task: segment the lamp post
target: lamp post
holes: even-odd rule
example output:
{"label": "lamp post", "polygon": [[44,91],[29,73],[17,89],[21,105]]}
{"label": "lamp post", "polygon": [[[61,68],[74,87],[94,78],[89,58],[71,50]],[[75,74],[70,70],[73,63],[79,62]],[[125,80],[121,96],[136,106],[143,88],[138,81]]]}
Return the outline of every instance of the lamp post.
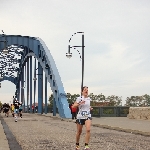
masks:
{"label": "lamp post", "polygon": [[[82,47],[82,56],[79,57],[82,59],[82,74],[81,87],[81,96],[82,94],[83,83],[84,73],[84,46],[85,48],[84,43],[84,32],[76,32],[76,33],[75,32],[69,40],[68,51],[68,53],[66,53],[66,57],[70,59],[72,57],[72,53],[70,53],[70,48],[74,48],[75,49],[79,47]],[[82,34],[82,46],[70,46],[70,42],[72,37],[76,34],[79,33]],[[78,50],[76,51],[80,52]],[[81,53],[79,53],[79,54],[80,54]]]}

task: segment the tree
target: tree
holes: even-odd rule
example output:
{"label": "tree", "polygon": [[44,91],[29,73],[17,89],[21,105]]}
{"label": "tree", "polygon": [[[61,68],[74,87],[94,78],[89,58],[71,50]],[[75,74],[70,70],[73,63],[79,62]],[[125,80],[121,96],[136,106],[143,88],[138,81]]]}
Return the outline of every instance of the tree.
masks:
{"label": "tree", "polygon": [[77,94],[73,94],[73,95],[69,93],[67,93],[67,100],[69,104],[71,104],[75,102],[77,98],[78,97],[81,95]]}
{"label": "tree", "polygon": [[113,95],[110,96],[109,95],[106,99],[106,102],[110,102],[107,104],[110,106],[120,106],[122,103],[122,97],[117,96]]}
{"label": "tree", "polygon": [[144,106],[150,106],[150,95],[144,94],[146,95],[143,95],[144,102]]}
{"label": "tree", "polygon": [[0,100],[0,109],[2,106],[2,102]]}
{"label": "tree", "polygon": [[[81,95],[77,94],[73,94],[73,95],[69,93],[66,94],[68,95],[66,95],[68,103],[71,104],[75,102],[77,98],[78,97]],[[52,93],[49,97],[49,103],[50,107],[53,107],[53,100],[54,98]]]}
{"label": "tree", "polygon": [[127,97],[126,100],[126,106],[135,107],[142,106],[140,107],[146,106],[150,106],[150,96],[146,94],[145,95],[139,96],[135,96]]}
{"label": "tree", "polygon": [[52,107],[53,107],[53,95],[52,93],[49,97],[49,106]]}

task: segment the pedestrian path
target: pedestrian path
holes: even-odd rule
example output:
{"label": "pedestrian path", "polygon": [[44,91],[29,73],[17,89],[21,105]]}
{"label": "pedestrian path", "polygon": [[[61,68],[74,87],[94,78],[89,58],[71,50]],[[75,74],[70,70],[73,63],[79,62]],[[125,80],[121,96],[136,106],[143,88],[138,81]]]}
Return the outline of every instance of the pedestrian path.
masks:
{"label": "pedestrian path", "polygon": [[0,121],[0,150],[10,150],[8,143],[8,141],[4,132],[4,131],[3,127],[1,123],[1,119]]}
{"label": "pedestrian path", "polygon": [[[0,123],[0,150],[43,150],[41,149],[50,150],[56,150],[60,149],[65,150],[70,150],[74,149],[75,143],[76,125],[72,119],[66,119],[60,118],[58,114],[54,117],[53,114],[34,114],[24,113],[22,118],[18,118],[17,124],[12,116],[7,118],[4,114],[1,114],[3,120],[16,139],[18,143],[21,147],[17,149],[11,146],[9,142],[6,140],[7,134],[5,135],[2,125]],[[130,149],[139,150],[150,150],[149,146],[150,140],[150,136],[144,136],[132,134],[130,133],[142,132],[139,134],[148,135],[150,132],[149,128],[150,121],[144,120],[135,120],[129,119],[125,117],[107,117],[97,118],[93,117],[93,125],[91,128],[91,133],[90,144],[91,150],[99,150],[97,149],[106,150],[132,150]],[[83,128],[83,132],[81,138],[80,145],[81,143],[81,150],[84,146],[85,128]],[[119,132],[115,130],[124,131],[124,132]],[[114,130],[109,130],[111,129],[116,129]]]}
{"label": "pedestrian path", "polygon": [[[56,117],[51,117],[49,113],[46,118],[44,115],[31,114],[25,113],[24,115],[23,113],[23,118],[18,118],[18,122],[17,123],[15,122],[13,117],[11,116],[7,118],[2,113],[2,116],[9,129],[12,133],[21,147],[21,149],[11,148],[9,149],[12,150],[47,150],[71,150],[75,149],[75,145],[76,141],[75,142],[76,132],[76,124],[71,121],[73,120],[63,119],[59,118],[58,116]],[[114,130],[99,128],[101,127],[93,127],[92,125],[91,130],[91,136],[89,145],[91,148],[91,150],[150,150],[149,145],[150,141],[150,137],[138,135],[133,134],[124,132],[119,132]],[[81,136],[80,142],[81,150],[84,149],[85,137],[85,133],[86,131],[84,126]],[[95,122],[95,120],[93,117],[93,122]]]}
{"label": "pedestrian path", "polygon": [[[112,129],[116,130],[121,131],[132,133],[139,134],[143,135],[150,136],[150,120],[140,120],[130,119],[126,117],[103,117],[97,118],[99,117],[94,117],[93,116],[92,121],[93,126],[101,127],[103,128]],[[48,117],[55,117],[62,119],[59,116],[59,114],[56,114],[56,116],[52,116],[54,115],[51,113],[47,113],[49,114],[41,114]],[[63,119],[65,120],[72,121],[70,118],[70,120],[68,119]]]}

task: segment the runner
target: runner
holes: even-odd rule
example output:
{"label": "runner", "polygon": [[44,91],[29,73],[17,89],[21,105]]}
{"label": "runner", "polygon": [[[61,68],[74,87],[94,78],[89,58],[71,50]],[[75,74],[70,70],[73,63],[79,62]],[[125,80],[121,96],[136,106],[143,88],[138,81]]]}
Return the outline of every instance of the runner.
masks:
{"label": "runner", "polygon": [[[6,104],[5,102],[2,106],[1,110],[3,111],[4,114],[5,103]],[[5,116],[6,116],[6,115],[5,114]]]}
{"label": "runner", "polygon": [[14,106],[15,105],[11,104],[11,111],[13,118],[14,116]]}
{"label": "runner", "polygon": [[77,119],[76,117],[77,115],[77,108],[72,106],[74,105],[72,104],[71,108],[72,116],[72,120]]}
{"label": "runner", "polygon": [[22,102],[20,102],[19,109],[19,113],[21,119],[22,117],[22,111],[23,107],[22,106]]}
{"label": "runner", "polygon": [[91,99],[88,96],[88,86],[87,88],[86,86],[82,88],[82,96],[78,97],[76,101],[73,106],[74,107],[78,107],[79,109],[77,116],[77,120],[76,121],[77,125],[76,142],[76,150],[79,150],[79,144],[80,136],[82,132],[83,125],[85,125],[86,129],[85,142],[85,150],[90,150],[89,145],[88,147],[90,136],[91,120],[92,120],[90,110],[94,109],[92,107],[91,109],[90,103]]}
{"label": "runner", "polygon": [[19,101],[15,99],[13,102],[14,108],[14,110],[15,122],[17,122],[17,118],[19,111]]}
{"label": "runner", "polygon": [[4,103],[3,107],[5,115],[6,116],[8,117],[9,113],[9,109],[10,109],[9,103],[5,104],[7,103]]}

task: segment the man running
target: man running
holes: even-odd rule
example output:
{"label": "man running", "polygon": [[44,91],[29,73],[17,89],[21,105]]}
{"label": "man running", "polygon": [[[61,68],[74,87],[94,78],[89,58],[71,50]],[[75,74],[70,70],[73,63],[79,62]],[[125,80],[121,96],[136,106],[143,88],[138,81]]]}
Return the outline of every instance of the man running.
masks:
{"label": "man running", "polygon": [[79,144],[80,136],[82,132],[83,125],[85,125],[86,129],[85,142],[85,150],[90,150],[89,145],[88,147],[90,137],[91,121],[92,120],[90,110],[92,110],[91,105],[90,107],[90,103],[91,99],[88,96],[88,86],[87,88],[86,86],[82,88],[82,95],[79,97],[77,99],[73,106],[74,107],[78,107],[79,109],[77,116],[77,120],[76,121],[77,125],[76,142],[76,150],[79,150]]}
{"label": "man running", "polygon": [[19,105],[20,105],[19,101],[15,99],[13,102],[14,108],[14,110],[15,122],[17,122],[17,117],[19,113]]}
{"label": "man running", "polygon": [[14,106],[15,105],[11,104],[11,111],[13,118],[14,116]]}
{"label": "man running", "polygon": [[[6,103],[5,102],[2,106],[3,113],[5,113],[5,107]],[[6,117],[6,114],[5,115]]]}
{"label": "man running", "polygon": [[22,117],[22,111],[23,107],[22,106],[22,102],[20,102],[19,107],[19,113],[21,119]]}
{"label": "man running", "polygon": [[8,103],[6,104],[5,105],[5,113],[8,118],[10,108],[9,103]]}
{"label": "man running", "polygon": [[9,107],[10,109],[9,104],[4,103],[3,106],[3,114],[4,112],[6,117],[7,116],[8,118],[9,111]]}
{"label": "man running", "polygon": [[72,106],[74,105],[72,104],[71,108],[72,116],[72,120],[76,119],[77,113],[77,108]]}

